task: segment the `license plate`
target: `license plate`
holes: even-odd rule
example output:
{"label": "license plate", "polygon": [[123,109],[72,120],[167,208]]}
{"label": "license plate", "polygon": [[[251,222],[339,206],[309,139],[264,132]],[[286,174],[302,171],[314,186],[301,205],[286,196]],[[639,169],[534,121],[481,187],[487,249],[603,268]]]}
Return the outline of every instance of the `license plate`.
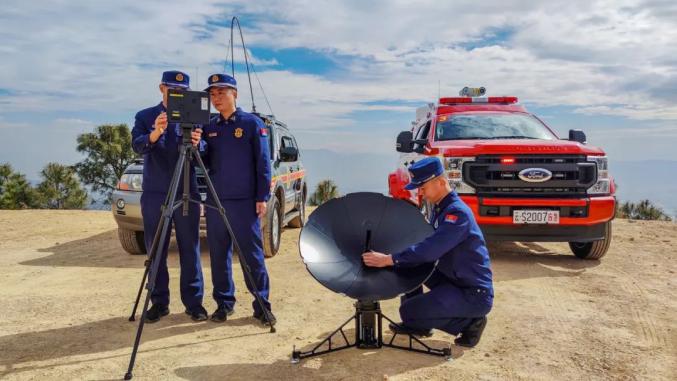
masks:
{"label": "license plate", "polygon": [[559,224],[559,211],[547,210],[513,210],[513,224]]}

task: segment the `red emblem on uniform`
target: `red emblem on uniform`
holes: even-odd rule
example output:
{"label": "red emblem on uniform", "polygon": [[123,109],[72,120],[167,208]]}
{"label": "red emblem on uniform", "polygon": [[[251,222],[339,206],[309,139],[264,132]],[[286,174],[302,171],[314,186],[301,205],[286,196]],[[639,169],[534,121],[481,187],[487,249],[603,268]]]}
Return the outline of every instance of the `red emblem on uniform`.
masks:
{"label": "red emblem on uniform", "polygon": [[268,129],[266,128],[261,128],[260,133],[262,137],[267,137],[268,135]]}
{"label": "red emblem on uniform", "polygon": [[445,217],[445,222],[455,223],[458,220],[458,216],[451,214],[447,214]]}

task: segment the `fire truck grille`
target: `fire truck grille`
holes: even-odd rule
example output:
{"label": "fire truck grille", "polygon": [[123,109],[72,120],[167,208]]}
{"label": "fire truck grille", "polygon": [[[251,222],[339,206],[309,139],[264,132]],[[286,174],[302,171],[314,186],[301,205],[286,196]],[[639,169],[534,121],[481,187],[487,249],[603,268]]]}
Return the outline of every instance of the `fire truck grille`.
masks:
{"label": "fire truck grille", "polygon": [[[475,188],[478,196],[491,197],[556,197],[560,198],[586,196],[586,190],[596,182],[597,175],[595,163],[586,161],[586,157],[581,155],[523,155],[514,157],[514,163],[508,164],[502,163],[501,156],[487,155],[482,155],[477,157],[475,161],[463,163],[463,178],[465,182]],[[551,173],[551,177],[545,181],[539,182],[526,181],[520,177],[520,172],[527,169],[545,170]]]}

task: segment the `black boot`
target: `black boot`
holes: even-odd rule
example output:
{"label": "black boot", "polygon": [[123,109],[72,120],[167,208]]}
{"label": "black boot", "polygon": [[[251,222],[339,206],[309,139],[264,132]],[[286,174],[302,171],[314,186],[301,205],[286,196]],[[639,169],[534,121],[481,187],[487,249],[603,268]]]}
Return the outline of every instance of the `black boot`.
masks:
{"label": "black boot", "polygon": [[198,306],[188,309],[188,307],[185,311],[186,314],[190,316],[193,321],[203,321],[207,320],[207,316],[208,316],[207,312],[203,306],[202,305],[198,305]]}
{"label": "black boot", "polygon": [[481,317],[473,320],[470,325],[461,332],[461,336],[455,339],[455,344],[461,346],[471,348],[476,346],[479,342],[484,329],[487,323],[487,317]]}
{"label": "black boot", "polygon": [[432,329],[418,329],[407,326],[400,322],[396,324],[392,323],[388,324],[391,331],[397,334],[410,334],[414,336],[423,337],[428,337],[432,336]]}
{"label": "black boot", "polygon": [[266,315],[262,312],[255,312],[252,316],[263,324],[269,326],[270,326],[272,322],[273,326],[276,322],[276,319],[272,312],[268,310],[268,314],[270,318],[270,322],[266,319]]}
{"label": "black boot", "polygon": [[145,319],[147,323],[154,323],[160,320],[160,318],[169,314],[169,310],[167,305],[157,304],[153,304],[151,308],[147,311]]}
{"label": "black boot", "polygon": [[228,316],[232,315],[234,313],[234,309],[230,308],[231,309],[224,307],[218,307],[212,315],[211,317],[211,321],[216,322],[224,322],[226,321]]}

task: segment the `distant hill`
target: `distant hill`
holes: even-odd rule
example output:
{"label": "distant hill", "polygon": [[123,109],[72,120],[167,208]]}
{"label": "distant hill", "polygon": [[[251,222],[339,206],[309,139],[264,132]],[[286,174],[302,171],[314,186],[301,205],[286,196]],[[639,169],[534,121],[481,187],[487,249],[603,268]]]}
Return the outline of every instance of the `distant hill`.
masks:
{"label": "distant hill", "polygon": [[326,179],[332,179],[338,186],[340,194],[364,191],[384,193],[388,193],[387,174],[395,168],[397,163],[398,155],[341,153],[329,150],[319,149],[305,149],[301,151],[301,160],[306,169],[309,191],[312,192],[319,181]]}
{"label": "distant hill", "polygon": [[677,161],[670,161],[648,160],[646,161],[611,161],[609,164],[609,170],[614,177],[618,186],[617,193],[619,200],[624,201],[638,201],[642,199],[649,199],[662,208],[668,215],[677,216]]}

